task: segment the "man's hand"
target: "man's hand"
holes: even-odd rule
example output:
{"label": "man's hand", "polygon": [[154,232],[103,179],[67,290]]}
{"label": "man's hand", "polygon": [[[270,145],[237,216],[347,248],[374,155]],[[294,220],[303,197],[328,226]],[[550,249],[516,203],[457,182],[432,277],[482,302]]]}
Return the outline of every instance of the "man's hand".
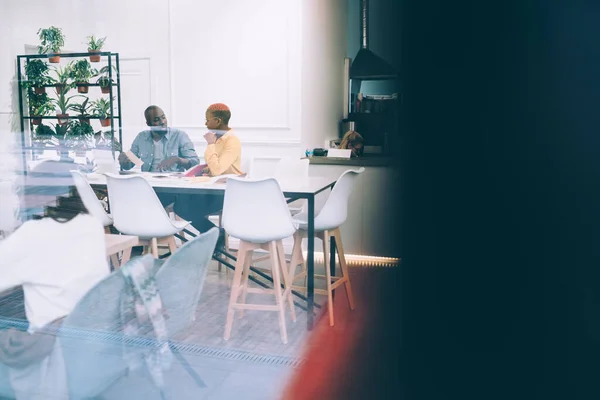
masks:
{"label": "man's hand", "polygon": [[215,143],[217,138],[216,137],[216,133],[208,131],[204,136],[205,139],[208,144],[213,144]]}
{"label": "man's hand", "polygon": [[121,165],[126,164],[130,162],[131,162],[125,153],[126,152],[121,152],[119,155],[118,160]]}
{"label": "man's hand", "polygon": [[182,164],[182,160],[177,156],[172,156],[168,158],[167,158],[161,162],[158,166],[159,171],[160,170],[169,170],[172,166],[176,164],[178,165]]}

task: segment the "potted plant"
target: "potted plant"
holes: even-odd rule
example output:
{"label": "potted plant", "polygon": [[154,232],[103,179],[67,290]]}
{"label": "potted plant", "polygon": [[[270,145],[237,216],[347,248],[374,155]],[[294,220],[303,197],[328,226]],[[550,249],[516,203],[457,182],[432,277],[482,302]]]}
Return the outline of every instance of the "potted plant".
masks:
{"label": "potted plant", "polygon": [[72,109],[77,112],[79,113],[79,122],[83,124],[84,123],[89,124],[90,122],[90,118],[91,116],[89,112],[91,105],[91,104],[88,105],[89,98],[86,98],[83,103],[75,104],[74,104]]}
{"label": "potted plant", "polygon": [[[109,74],[110,70],[108,66],[104,66],[106,67],[101,68],[99,72],[100,77],[97,81],[101,88],[102,93],[107,94],[111,93],[111,88],[112,84],[114,81]],[[114,72],[113,76],[119,72],[117,70],[113,65],[112,68]]]}
{"label": "potted plant", "polygon": [[104,149],[113,150],[116,152],[122,152],[122,147],[116,138],[112,137],[111,131],[107,131],[103,132],[99,131],[94,134],[95,142],[95,147],[100,149]]}
{"label": "potted plant", "polygon": [[110,125],[111,107],[110,101],[104,98],[100,98],[92,103],[92,107],[93,115],[99,118],[102,126],[106,127]]}
{"label": "potted plant", "polygon": [[89,85],[89,79],[97,74],[97,70],[92,68],[90,63],[86,59],[83,59],[70,63],[69,76],[77,86],[78,90],[78,93],[88,93]]}
{"label": "potted plant", "polygon": [[69,158],[68,146],[65,145],[65,137],[70,126],[72,122],[69,122],[63,125],[59,124],[53,124],[55,132],[56,132],[55,137],[58,142],[57,151],[60,156],[60,160],[63,161],[72,162],[73,160]]}
{"label": "potted plant", "polygon": [[[93,35],[87,37],[88,52],[91,53],[99,53],[101,50],[105,42],[106,38],[107,37],[96,39]],[[89,57],[91,62],[99,62],[101,57],[101,56],[97,54],[94,54]]]}
{"label": "potted plant", "polygon": [[54,68],[57,78],[54,80],[57,94],[59,94],[63,91],[68,91],[72,86],[73,88],[73,83],[68,81],[72,75],[71,71],[73,63],[70,63],[66,65],[67,66]]}
{"label": "potted plant", "polygon": [[90,143],[94,136],[94,132],[92,127],[88,124],[77,122],[76,121],[69,124],[68,128],[64,137],[67,146],[76,148],[76,152],[78,153],[82,151],[85,153],[85,150],[81,149]]}
{"label": "potted plant", "polygon": [[83,97],[85,96],[75,95],[67,97],[68,90],[63,89],[59,94],[57,90],[57,98],[52,100],[56,106],[59,112],[56,115],[58,119],[58,125],[65,125],[68,121],[69,116],[68,111],[74,109],[75,105],[74,103],[71,103],[71,100],[76,97]]}
{"label": "potted plant", "polygon": [[39,54],[53,54],[49,59],[49,63],[56,63],[60,62],[60,51],[64,45],[64,36],[61,29],[53,26],[45,29],[39,29],[37,33],[41,41],[41,45],[37,47]]}
{"label": "potted plant", "polygon": [[33,59],[28,61],[25,68],[25,72],[27,77],[27,81],[24,87],[33,87],[36,94],[40,94],[45,93],[45,85],[51,83],[52,79],[49,75],[49,68],[48,64],[44,61],[39,59]]}
{"label": "potted plant", "polygon": [[41,117],[46,116],[53,112],[54,110],[53,104],[47,93],[37,94],[34,92],[28,92],[28,99],[31,119],[32,125],[39,125],[42,121]]}
{"label": "potted plant", "polygon": [[33,139],[37,142],[44,145],[51,141],[55,138],[55,131],[48,125],[41,124],[36,127],[34,132],[35,134]]}

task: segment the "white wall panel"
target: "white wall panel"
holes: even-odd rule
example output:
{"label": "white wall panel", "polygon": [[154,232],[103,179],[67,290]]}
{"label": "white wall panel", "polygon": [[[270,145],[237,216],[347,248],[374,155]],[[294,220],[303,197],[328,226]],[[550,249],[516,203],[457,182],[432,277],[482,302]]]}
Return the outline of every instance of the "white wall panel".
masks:
{"label": "white wall panel", "polygon": [[254,1],[234,0],[214,2],[208,1],[171,0],[170,18],[171,22],[172,117],[173,124],[186,130],[199,139],[205,131],[204,114],[207,106],[215,102],[223,102],[229,105],[232,111],[231,125],[242,140],[300,140],[300,24],[299,0],[260,0]]}
{"label": "white wall panel", "polygon": [[157,86],[152,82],[151,69],[151,62],[149,58],[132,58],[134,59],[120,58],[121,80],[121,88],[123,127],[123,145],[125,149],[129,149],[134,139],[140,131],[147,129],[143,112],[147,106],[153,103],[153,100],[156,96],[155,90]]}

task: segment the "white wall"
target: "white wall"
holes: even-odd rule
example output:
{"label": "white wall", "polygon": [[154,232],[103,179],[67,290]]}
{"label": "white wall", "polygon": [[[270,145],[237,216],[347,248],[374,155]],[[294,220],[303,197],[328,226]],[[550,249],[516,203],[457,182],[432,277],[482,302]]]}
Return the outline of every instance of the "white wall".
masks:
{"label": "white wall", "polygon": [[346,43],[348,0],[303,0],[303,7],[304,16],[302,27],[303,36],[302,53],[302,148],[323,147],[326,139],[334,139],[338,137],[338,122],[342,119],[343,107],[343,75],[344,59],[346,55]]}
{"label": "white wall", "polygon": [[0,49],[5,56],[0,61],[0,129],[8,129],[10,114],[19,111],[13,98],[16,55],[24,53],[24,44],[37,45],[37,28],[53,25],[63,28],[66,38],[65,50],[86,51],[84,42],[86,35],[109,36],[104,50],[119,52],[121,61],[124,137],[126,148],[138,131],[144,128],[143,109],[150,104],[157,104],[165,110],[171,126],[185,129],[195,142],[199,153],[204,151],[204,111],[211,102],[224,102],[230,105],[233,116],[230,124],[242,139],[245,160],[254,155],[286,155],[301,156],[306,148],[323,146],[324,140],[337,136],[337,125],[342,113],[342,70],[346,44],[347,0],[222,0],[218,1],[196,0],[1,0],[4,24],[0,28],[3,37],[12,39],[0,42]]}
{"label": "white wall", "polygon": [[0,27],[0,34],[3,39],[0,42],[0,53],[4,56],[0,57],[0,130],[4,135],[7,131],[15,132],[19,129],[17,84],[16,83],[16,55],[25,53],[25,44],[37,45],[39,41],[37,37],[38,28],[45,28],[53,25],[62,27],[65,35],[65,48],[78,48],[84,45],[79,44],[83,39],[81,33],[84,22],[78,17],[84,8],[81,0],[0,0],[0,8],[3,22]]}

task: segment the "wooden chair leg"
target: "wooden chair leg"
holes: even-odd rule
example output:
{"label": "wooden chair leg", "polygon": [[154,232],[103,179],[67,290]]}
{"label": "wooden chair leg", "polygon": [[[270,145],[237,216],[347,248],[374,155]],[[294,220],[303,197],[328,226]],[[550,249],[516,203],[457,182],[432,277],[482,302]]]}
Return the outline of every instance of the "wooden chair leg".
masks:
{"label": "wooden chair leg", "polygon": [[130,259],[132,250],[131,246],[130,248],[124,250],[121,257],[121,265],[123,265],[127,263]]}
{"label": "wooden chair leg", "polygon": [[302,262],[301,245],[302,241],[302,237],[300,233],[296,232],[293,236],[294,241],[292,251],[288,274],[290,281],[292,285],[296,277],[296,273],[297,265]]}
{"label": "wooden chair leg", "polygon": [[343,276],[345,279],[345,287],[347,295],[350,308],[352,311],[354,308],[354,299],[351,287],[350,278],[348,273],[348,269],[345,258],[344,253],[340,230],[338,228],[333,231],[336,243],[336,247],[338,254],[340,266]]}
{"label": "wooden chair leg", "polygon": [[171,236],[168,240],[168,245],[171,256],[172,255],[177,251],[177,245],[175,240],[175,236]]}
{"label": "wooden chair leg", "polygon": [[114,270],[116,271],[120,266],[119,257],[118,259],[118,254],[114,254],[110,256],[110,259]]}
{"label": "wooden chair leg", "polygon": [[[252,260],[252,255],[253,251],[246,251],[244,257],[244,261],[243,268],[241,286],[242,284],[242,290],[241,294],[240,303],[245,303],[248,290],[248,283],[250,271],[250,267]],[[238,313],[238,318],[242,318],[244,314],[244,310],[242,308]]]}
{"label": "wooden chair leg", "polygon": [[151,251],[153,256],[158,259],[159,255],[158,254],[158,247],[157,238],[152,238],[151,241]]}
{"label": "wooden chair leg", "polygon": [[247,250],[246,244],[242,241],[240,241],[238,256],[236,263],[233,281],[232,284],[230,297],[227,314],[225,330],[224,337],[225,340],[228,340],[230,336],[232,328],[234,313],[235,310],[233,306],[237,301],[238,296],[241,282],[241,277],[246,256]]}
{"label": "wooden chair leg", "polygon": [[291,287],[292,285],[287,269],[287,265],[285,259],[285,255],[283,247],[282,240],[278,240],[276,244],[279,258],[279,261],[283,278],[285,290],[284,291],[284,297],[289,303],[291,317],[293,322],[296,322],[296,317]]}
{"label": "wooden chair leg", "polygon": [[321,236],[322,241],[323,245],[323,253],[326,284],[328,300],[328,308],[329,322],[330,326],[334,326],[333,301],[330,269],[329,266],[329,246],[330,242],[329,237],[329,231],[324,231]]}
{"label": "wooden chair leg", "polygon": [[282,295],[280,275],[279,271],[281,267],[278,260],[277,253],[277,248],[275,242],[269,242],[269,250],[271,254],[272,273],[276,303],[278,310],[278,317],[281,336],[281,339],[284,344],[287,344],[287,335],[285,319],[285,314],[284,301]]}

